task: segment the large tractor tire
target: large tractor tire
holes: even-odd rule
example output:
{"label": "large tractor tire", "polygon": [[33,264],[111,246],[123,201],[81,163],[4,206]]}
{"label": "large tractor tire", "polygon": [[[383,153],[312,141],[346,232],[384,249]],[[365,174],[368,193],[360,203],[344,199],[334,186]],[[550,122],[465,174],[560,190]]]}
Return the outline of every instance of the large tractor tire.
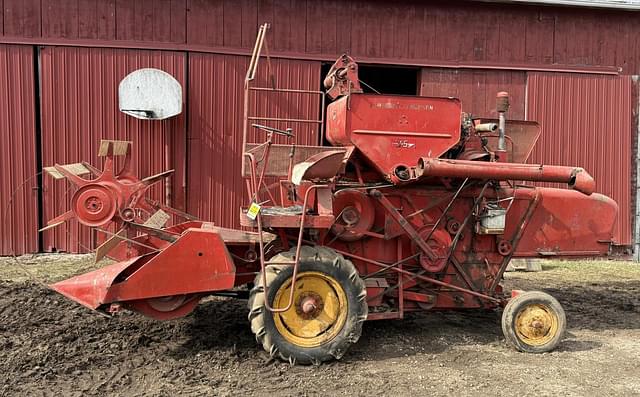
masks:
{"label": "large tractor tire", "polygon": [[541,353],[548,352],[556,348],[560,342],[566,330],[566,319],[564,310],[558,301],[550,295],[539,291],[528,291],[519,294],[509,301],[502,314],[502,330],[507,342],[517,350],[529,353]]}
{"label": "large tractor tire", "polygon": [[[258,274],[248,302],[251,327],[256,339],[271,356],[280,358],[293,364],[315,364],[341,358],[352,344],[356,343],[361,336],[362,324],[367,318],[368,311],[365,284],[352,263],[341,255],[328,248],[303,246],[301,251],[292,304],[288,310],[280,313],[269,311],[265,305],[265,297],[262,274]],[[266,268],[267,299],[273,309],[285,308],[289,302],[293,270],[292,265],[273,265]],[[296,249],[273,256],[271,262],[293,262]]]}

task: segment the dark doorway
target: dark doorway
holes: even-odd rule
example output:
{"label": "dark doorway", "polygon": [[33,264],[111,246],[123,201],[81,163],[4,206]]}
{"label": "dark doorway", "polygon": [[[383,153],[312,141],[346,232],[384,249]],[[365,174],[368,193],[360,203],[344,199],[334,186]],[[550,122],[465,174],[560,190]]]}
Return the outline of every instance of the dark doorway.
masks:
{"label": "dark doorway", "polygon": [[[403,95],[417,95],[419,91],[419,76],[420,68],[412,67],[407,67],[379,65],[365,65],[359,64],[358,73],[364,93],[373,93]],[[324,80],[332,65],[331,63],[323,63],[321,70],[321,82]]]}

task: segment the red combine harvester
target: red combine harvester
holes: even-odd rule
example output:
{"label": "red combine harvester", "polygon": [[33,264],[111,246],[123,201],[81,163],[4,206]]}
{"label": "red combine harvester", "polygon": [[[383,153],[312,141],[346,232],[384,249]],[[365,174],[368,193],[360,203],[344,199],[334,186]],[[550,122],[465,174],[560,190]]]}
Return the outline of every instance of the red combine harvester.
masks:
{"label": "red combine harvester", "polygon": [[[359,338],[364,320],[401,319],[407,312],[503,308],[502,326],[507,342],[524,352],[548,352],[557,346],[566,327],[563,309],[553,297],[541,292],[504,292],[499,282],[511,258],[603,256],[609,253],[618,208],[614,200],[594,192],[594,179],[582,168],[524,164],[537,140],[540,128],[534,122],[510,121],[506,127],[507,93],[497,94],[498,122],[476,120],[463,113],[458,99],[364,94],[359,84],[357,63],[345,54],[334,64],[323,83],[327,92],[257,87],[252,86],[267,27],[261,26],[245,83],[245,139],[250,126],[263,131],[267,138],[263,144],[245,144],[243,171],[247,179],[248,205],[240,210],[241,223],[252,231],[218,227],[144,197],[149,186],[169,173],[140,180],[129,171],[129,141],[102,141],[99,154],[106,158],[103,171],[84,163],[50,167],[49,173],[77,185],[70,211],[50,221],[48,229],[72,218],[111,235],[96,251],[96,260],[108,257],[116,261],[110,266],[51,285],[54,290],[93,310],[110,313],[126,308],[160,320],[184,317],[207,295],[248,297],[249,323],[258,341],[270,355],[295,363],[317,363],[342,357]],[[317,94],[331,98],[322,127],[331,146],[301,146],[293,144],[293,131],[251,123],[259,118],[248,115],[249,95],[262,90],[292,94]],[[560,182],[572,189],[541,188],[523,185],[522,181]],[[268,190],[266,181],[275,179],[279,195]],[[290,144],[274,144],[276,134],[290,139]],[[122,170],[115,171],[116,156],[124,156]],[[109,234],[104,227],[115,224],[117,232]],[[287,119],[261,118],[270,122]],[[92,180],[79,176],[92,173]]]}

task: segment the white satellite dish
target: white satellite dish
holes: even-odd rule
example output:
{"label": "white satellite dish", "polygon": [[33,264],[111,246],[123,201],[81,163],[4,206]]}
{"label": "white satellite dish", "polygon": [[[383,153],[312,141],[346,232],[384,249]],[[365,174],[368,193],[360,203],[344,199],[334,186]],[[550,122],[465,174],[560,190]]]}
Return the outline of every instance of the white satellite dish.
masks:
{"label": "white satellite dish", "polygon": [[162,120],[182,113],[182,88],[179,82],[170,74],[161,70],[152,68],[144,68],[134,71],[128,75],[120,82],[118,91],[119,101],[119,109],[124,113],[140,119],[155,120]]}

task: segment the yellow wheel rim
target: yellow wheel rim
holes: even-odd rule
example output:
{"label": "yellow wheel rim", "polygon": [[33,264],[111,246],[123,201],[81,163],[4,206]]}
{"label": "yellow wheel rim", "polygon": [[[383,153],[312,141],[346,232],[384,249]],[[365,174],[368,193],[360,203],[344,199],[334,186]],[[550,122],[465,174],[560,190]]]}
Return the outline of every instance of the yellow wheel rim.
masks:
{"label": "yellow wheel rim", "polygon": [[[317,347],[332,340],[344,326],[347,317],[348,307],[346,294],[337,280],[325,274],[318,272],[304,272],[298,274],[294,288],[293,303],[287,311],[273,314],[275,325],[280,334],[289,342],[301,347]],[[288,305],[291,288],[291,279],[288,279],[276,292],[273,305],[274,309],[284,308]]]}
{"label": "yellow wheel rim", "polygon": [[520,340],[532,346],[541,346],[548,343],[557,335],[559,322],[556,313],[552,309],[545,305],[541,304],[531,304],[520,311],[517,315],[515,323],[515,331]]}

